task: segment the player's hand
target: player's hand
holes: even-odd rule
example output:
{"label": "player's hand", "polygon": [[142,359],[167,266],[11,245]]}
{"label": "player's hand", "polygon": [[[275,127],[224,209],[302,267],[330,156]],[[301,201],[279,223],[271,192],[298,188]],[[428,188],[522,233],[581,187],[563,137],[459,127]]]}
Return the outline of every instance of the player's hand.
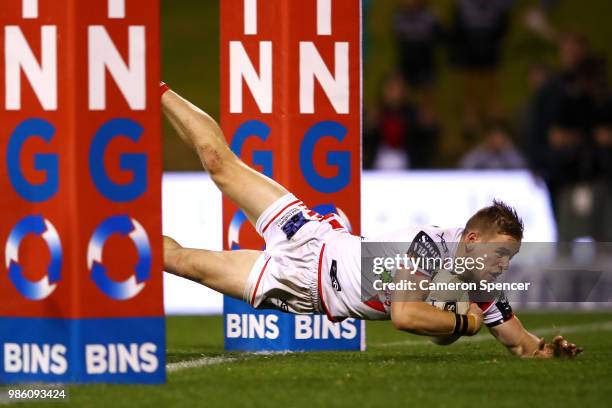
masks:
{"label": "player's hand", "polygon": [[541,338],[537,350],[534,352],[533,357],[538,358],[574,358],[583,351],[583,348],[577,346],[573,343],[569,343],[564,337],[559,335],[555,337],[551,343],[546,343],[543,337]]}
{"label": "player's hand", "polygon": [[471,303],[467,313],[468,319],[468,329],[466,333],[467,336],[472,336],[476,334],[480,329],[483,323],[484,318],[483,313],[476,303]]}

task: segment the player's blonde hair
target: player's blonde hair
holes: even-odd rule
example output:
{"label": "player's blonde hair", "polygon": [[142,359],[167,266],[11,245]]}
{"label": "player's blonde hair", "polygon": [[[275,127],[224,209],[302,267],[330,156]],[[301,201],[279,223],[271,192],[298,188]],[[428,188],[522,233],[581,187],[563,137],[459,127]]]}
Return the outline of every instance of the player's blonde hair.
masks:
{"label": "player's blonde hair", "polygon": [[473,231],[478,231],[486,234],[493,233],[507,235],[519,241],[523,239],[524,224],[514,208],[499,200],[494,200],[492,205],[481,209],[468,220],[465,229],[466,232]]}

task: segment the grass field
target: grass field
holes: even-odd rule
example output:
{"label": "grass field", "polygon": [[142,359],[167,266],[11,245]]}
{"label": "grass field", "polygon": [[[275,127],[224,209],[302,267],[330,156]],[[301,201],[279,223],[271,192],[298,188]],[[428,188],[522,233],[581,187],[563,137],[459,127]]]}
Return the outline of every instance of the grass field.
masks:
{"label": "grass field", "polygon": [[[522,314],[522,321],[533,331],[548,338],[557,333],[566,334],[571,340],[584,346],[586,350],[577,360],[526,361],[511,357],[485,333],[446,347],[436,346],[418,337],[395,331],[388,322],[369,322],[367,328],[368,350],[362,353],[346,352],[299,353],[265,355],[260,354],[224,353],[221,317],[173,317],[168,319],[168,384],[163,386],[122,386],[100,385],[69,387],[70,402],[59,406],[96,407],[233,407],[308,407],[312,406],[341,407],[456,407],[471,406],[603,407],[612,405],[612,313]],[[48,404],[36,403],[31,406],[42,407]]]}

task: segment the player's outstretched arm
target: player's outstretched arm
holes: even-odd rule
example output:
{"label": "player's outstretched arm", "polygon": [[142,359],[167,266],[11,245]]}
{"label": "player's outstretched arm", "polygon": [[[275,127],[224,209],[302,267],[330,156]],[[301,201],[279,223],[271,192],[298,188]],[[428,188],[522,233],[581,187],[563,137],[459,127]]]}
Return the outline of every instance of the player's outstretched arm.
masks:
{"label": "player's outstretched arm", "polygon": [[551,343],[546,343],[543,338],[539,338],[525,329],[519,319],[516,316],[511,319],[497,326],[492,327],[490,330],[493,336],[513,354],[525,358],[542,358],[565,357],[575,357],[584,350],[582,348],[570,343],[561,336],[556,336]]}
{"label": "player's outstretched arm", "polygon": [[477,333],[481,328],[483,321],[482,311],[476,306],[470,308],[469,312],[465,315],[459,315],[438,309],[431,305],[423,302],[413,301],[394,301],[391,305],[391,319],[396,329],[409,332],[414,334],[430,336],[446,336],[456,334],[471,336]]}
{"label": "player's outstretched arm", "polygon": [[[391,319],[396,329],[420,335],[443,337],[454,335],[465,335],[470,336],[476,334],[480,329],[483,323],[483,313],[475,304],[470,307],[467,314],[461,315],[439,309],[424,301],[430,292],[421,290],[408,290],[406,291],[393,291],[391,301]],[[409,268],[404,268],[396,271],[394,278],[395,282],[407,281],[414,283],[416,288],[420,287],[419,282],[428,278],[415,273]]]}

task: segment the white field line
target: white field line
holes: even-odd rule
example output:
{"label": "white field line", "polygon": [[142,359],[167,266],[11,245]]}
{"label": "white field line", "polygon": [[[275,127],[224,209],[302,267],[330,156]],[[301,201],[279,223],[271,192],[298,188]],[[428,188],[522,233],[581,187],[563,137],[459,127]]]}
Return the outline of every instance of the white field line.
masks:
{"label": "white field line", "polygon": [[198,359],[192,360],[181,361],[167,364],[166,368],[168,373],[171,373],[188,369],[201,367],[211,365],[231,363],[242,360],[234,357],[203,357]]}
{"label": "white field line", "polygon": [[185,370],[185,369],[196,368],[204,366],[239,362],[253,357],[262,356],[271,356],[292,354],[292,351],[259,351],[257,352],[245,353],[230,357],[216,356],[218,357],[204,357],[197,359],[180,361],[167,364],[166,368],[169,373]]}
{"label": "white field line", "polygon": [[[587,324],[568,326],[560,326],[530,330],[531,333],[540,336],[555,334],[563,335],[568,334],[582,332],[604,331],[608,331],[612,330],[612,321],[606,321],[608,322]],[[413,339],[401,341],[368,344],[369,346],[380,347],[403,346],[411,346],[436,345],[427,339],[423,338],[421,339]],[[494,337],[489,335],[481,335],[483,336],[471,337],[465,337],[459,340],[462,342],[480,342],[494,340]]]}
{"label": "white field line", "polygon": [[[289,353],[287,352],[260,352],[256,353],[245,354],[244,357],[203,357],[198,359],[176,362],[167,364],[167,372],[172,373],[194,368],[212,365],[233,363],[261,355],[281,355]],[[568,326],[563,326],[535,329],[530,331],[534,334],[541,336],[553,334],[564,334],[581,332],[604,331],[612,331],[612,321],[608,321],[601,323],[596,323]],[[428,339],[415,339],[395,342],[369,344],[369,346],[380,347],[401,346],[434,345]],[[460,340],[463,342],[481,342],[495,339],[491,336],[479,336],[477,337],[466,337]]]}

